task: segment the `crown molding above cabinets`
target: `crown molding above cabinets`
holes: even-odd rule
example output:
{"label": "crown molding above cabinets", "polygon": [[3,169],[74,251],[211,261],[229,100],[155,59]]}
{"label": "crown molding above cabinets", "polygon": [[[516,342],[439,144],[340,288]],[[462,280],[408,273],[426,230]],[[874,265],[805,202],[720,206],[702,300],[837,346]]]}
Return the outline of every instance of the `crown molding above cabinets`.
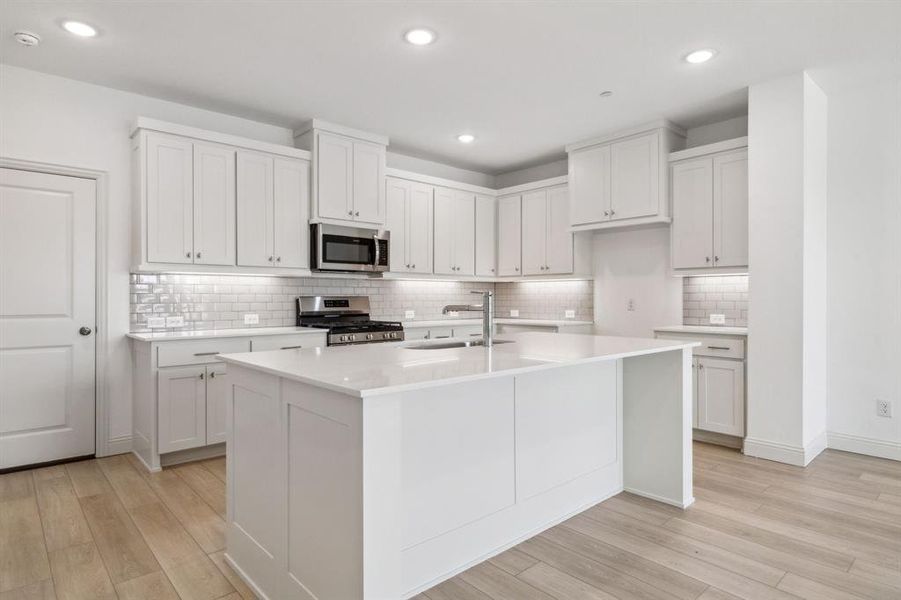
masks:
{"label": "crown molding above cabinets", "polygon": [[613,229],[671,222],[668,191],[668,161],[670,153],[685,147],[685,130],[664,120],[605,136],[568,145],[569,165],[570,212],[569,223],[573,231]]}

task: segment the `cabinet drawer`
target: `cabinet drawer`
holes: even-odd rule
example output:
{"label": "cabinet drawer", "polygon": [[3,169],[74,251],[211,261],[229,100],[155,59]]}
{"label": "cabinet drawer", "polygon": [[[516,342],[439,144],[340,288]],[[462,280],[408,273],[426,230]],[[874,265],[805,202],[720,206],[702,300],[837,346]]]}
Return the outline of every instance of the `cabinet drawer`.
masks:
{"label": "cabinet drawer", "polygon": [[454,337],[482,336],[482,325],[476,325],[474,326],[466,326],[454,327],[453,332]]}
{"label": "cabinet drawer", "polygon": [[186,341],[175,341],[162,344],[158,347],[157,367],[165,367],[183,365],[202,364],[218,362],[216,355],[220,354],[250,352],[250,338],[229,338],[225,339]]}
{"label": "cabinet drawer", "polygon": [[429,339],[440,339],[453,337],[453,328],[449,327],[434,327],[429,329]]}
{"label": "cabinet drawer", "polygon": [[404,337],[406,341],[413,340],[428,339],[429,333],[429,328],[404,328]]}
{"label": "cabinet drawer", "polygon": [[660,339],[673,339],[683,341],[693,341],[700,342],[702,345],[693,349],[693,356],[701,356],[740,359],[745,359],[745,340],[738,337],[729,337],[713,335],[699,335],[675,333],[657,333],[656,337]]}
{"label": "cabinet drawer", "polygon": [[252,338],[251,351],[256,352],[263,351],[302,348],[322,347],[326,345],[326,333],[310,333],[306,334],[277,335],[267,336],[261,336]]}

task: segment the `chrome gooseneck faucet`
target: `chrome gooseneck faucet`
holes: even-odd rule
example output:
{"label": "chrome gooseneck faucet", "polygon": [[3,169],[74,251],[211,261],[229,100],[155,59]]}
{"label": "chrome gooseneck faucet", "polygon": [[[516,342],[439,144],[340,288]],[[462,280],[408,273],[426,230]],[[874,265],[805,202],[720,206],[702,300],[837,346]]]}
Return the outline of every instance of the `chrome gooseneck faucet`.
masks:
{"label": "chrome gooseneck faucet", "polygon": [[494,316],[494,292],[489,290],[473,290],[472,293],[482,295],[482,305],[448,305],[444,307],[442,313],[446,315],[450,312],[477,312],[481,311],[483,314],[483,346],[488,347],[493,346]]}

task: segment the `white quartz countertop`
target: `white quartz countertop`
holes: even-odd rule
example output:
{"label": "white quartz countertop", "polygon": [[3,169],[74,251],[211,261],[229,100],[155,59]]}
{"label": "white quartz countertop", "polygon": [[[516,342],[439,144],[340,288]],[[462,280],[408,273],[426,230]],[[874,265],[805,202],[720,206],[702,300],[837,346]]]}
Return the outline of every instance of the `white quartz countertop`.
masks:
{"label": "white quartz countertop", "polygon": [[366,397],[426,388],[454,383],[591,362],[608,360],[695,347],[698,343],[673,340],[536,332],[499,335],[498,340],[512,340],[511,344],[497,344],[490,349],[478,347],[443,349],[413,349],[408,346],[421,345],[422,341],[391,344],[370,344],[336,347],[299,349],[222,355],[217,357],[224,361],[357,397]]}
{"label": "white quartz countertop", "polygon": [[[556,327],[594,325],[592,321],[577,320],[571,319],[555,320],[512,318],[494,318],[495,324],[513,325],[552,326]],[[409,329],[446,326],[444,327],[482,325],[482,318],[473,318],[471,319],[449,319],[414,321],[404,321],[402,324],[405,329]]]}
{"label": "white quartz countertop", "polygon": [[289,335],[298,334],[321,335],[328,333],[323,329],[316,329],[304,327],[287,326],[281,327],[237,328],[233,329],[185,331],[171,331],[155,333],[127,333],[127,337],[141,341],[159,341],[226,338],[235,337],[250,337],[276,335]]}
{"label": "white quartz countertop", "polygon": [[748,336],[748,327],[712,326],[678,325],[674,326],[659,327],[654,329],[655,332],[688,333],[686,334],[707,334],[730,335],[735,335]]}

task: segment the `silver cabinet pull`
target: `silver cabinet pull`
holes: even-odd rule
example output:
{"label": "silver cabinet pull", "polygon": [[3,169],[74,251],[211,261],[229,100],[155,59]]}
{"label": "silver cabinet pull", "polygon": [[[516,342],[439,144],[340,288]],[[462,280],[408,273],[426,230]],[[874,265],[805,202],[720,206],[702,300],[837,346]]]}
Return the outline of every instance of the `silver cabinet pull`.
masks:
{"label": "silver cabinet pull", "polygon": [[291,349],[299,349],[303,347],[302,345],[295,345],[293,346],[287,346],[279,348],[282,350]]}
{"label": "silver cabinet pull", "polygon": [[220,354],[220,352],[218,351],[214,351],[212,352],[208,352],[194,353],[194,356],[211,356]]}
{"label": "silver cabinet pull", "polygon": [[732,348],[728,347],[718,346],[714,346],[708,345],[707,347],[708,349],[719,350],[729,350]]}

